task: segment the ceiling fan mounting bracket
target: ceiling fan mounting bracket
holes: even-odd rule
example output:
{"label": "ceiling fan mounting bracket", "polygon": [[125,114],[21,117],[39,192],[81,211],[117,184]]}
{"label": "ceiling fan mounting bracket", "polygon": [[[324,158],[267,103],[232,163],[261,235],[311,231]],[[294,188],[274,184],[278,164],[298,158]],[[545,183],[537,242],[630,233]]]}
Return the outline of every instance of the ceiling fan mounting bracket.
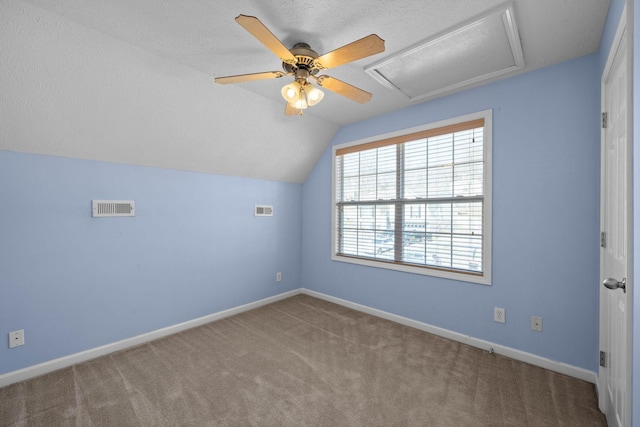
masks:
{"label": "ceiling fan mounting bracket", "polygon": [[283,61],[282,66],[287,73],[295,73],[297,69],[303,69],[308,70],[309,74],[314,75],[318,73],[319,69],[314,66],[315,59],[320,56],[313,50],[310,47],[307,43],[300,42],[295,44],[289,51],[295,56],[296,60],[295,65],[289,62]]}

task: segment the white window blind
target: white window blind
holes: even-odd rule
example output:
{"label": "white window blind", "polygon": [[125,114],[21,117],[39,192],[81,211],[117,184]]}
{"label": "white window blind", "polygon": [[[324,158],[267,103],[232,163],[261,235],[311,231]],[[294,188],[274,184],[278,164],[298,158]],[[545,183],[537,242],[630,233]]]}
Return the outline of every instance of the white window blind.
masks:
{"label": "white window blind", "polygon": [[486,216],[485,211],[486,165],[485,119],[481,118],[413,133],[336,149],[334,162],[335,225],[334,256],[376,261],[385,264],[402,265],[483,277],[486,269]]}

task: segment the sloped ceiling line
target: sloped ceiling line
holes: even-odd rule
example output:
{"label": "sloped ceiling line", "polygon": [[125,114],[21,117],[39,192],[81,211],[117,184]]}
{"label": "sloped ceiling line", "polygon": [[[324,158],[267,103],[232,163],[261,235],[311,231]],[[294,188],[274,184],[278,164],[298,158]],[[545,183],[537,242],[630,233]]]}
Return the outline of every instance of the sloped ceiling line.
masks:
{"label": "sloped ceiling line", "polygon": [[[407,97],[380,85],[363,70],[383,55],[371,57],[332,69],[331,75],[374,94],[371,102],[361,105],[332,93],[302,116],[285,117],[279,79],[246,83],[232,87],[215,85],[211,77],[278,69],[280,61],[235,23],[234,18],[240,13],[259,17],[285,44],[303,41],[322,53],[374,32],[386,41],[386,53],[397,53],[411,45],[503,4],[505,0],[405,0],[397,2],[280,0],[276,2],[187,0],[182,2],[146,0],[57,0],[6,0],[0,3],[0,37],[3,51],[0,108],[9,118],[0,126],[0,149],[40,153],[299,183],[304,181],[339,127],[412,105]],[[527,62],[519,73],[596,52],[610,5],[607,0],[513,0],[513,5]]]}

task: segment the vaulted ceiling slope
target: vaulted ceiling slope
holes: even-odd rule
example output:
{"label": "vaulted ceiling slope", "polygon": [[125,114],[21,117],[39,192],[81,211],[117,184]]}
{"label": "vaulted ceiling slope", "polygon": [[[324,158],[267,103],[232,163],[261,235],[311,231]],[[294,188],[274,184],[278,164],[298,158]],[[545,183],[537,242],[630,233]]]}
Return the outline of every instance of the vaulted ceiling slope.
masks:
{"label": "vaulted ceiling slope", "polygon": [[[299,183],[303,183],[338,127],[411,105],[406,96],[381,85],[364,72],[363,67],[505,4],[503,0],[481,0],[326,1],[286,0],[271,1],[149,0],[3,0],[0,4],[0,94],[0,149],[30,152]],[[330,92],[303,116],[285,117],[280,89],[286,82],[280,79],[221,86],[214,84],[211,77],[281,69],[279,60],[233,20],[239,13],[256,16],[287,46],[304,41],[321,54],[374,32],[386,41],[386,52],[332,69],[330,75],[373,93],[373,100],[364,106]],[[594,52],[598,47],[609,4],[609,0],[513,0],[513,9],[526,62],[520,73]]]}

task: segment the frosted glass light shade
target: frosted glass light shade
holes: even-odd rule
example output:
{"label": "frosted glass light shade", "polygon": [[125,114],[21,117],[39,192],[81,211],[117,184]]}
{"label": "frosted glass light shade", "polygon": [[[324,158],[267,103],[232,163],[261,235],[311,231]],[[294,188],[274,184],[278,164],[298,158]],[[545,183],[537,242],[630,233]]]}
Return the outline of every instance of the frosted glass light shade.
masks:
{"label": "frosted glass light shade", "polygon": [[307,83],[304,87],[308,104],[309,106],[313,106],[320,102],[324,98],[324,93],[320,90],[309,83]]}
{"label": "frosted glass light shade", "polygon": [[286,85],[282,88],[281,93],[283,97],[288,103],[292,104],[299,99],[299,94],[301,87],[301,83],[295,81]]}

